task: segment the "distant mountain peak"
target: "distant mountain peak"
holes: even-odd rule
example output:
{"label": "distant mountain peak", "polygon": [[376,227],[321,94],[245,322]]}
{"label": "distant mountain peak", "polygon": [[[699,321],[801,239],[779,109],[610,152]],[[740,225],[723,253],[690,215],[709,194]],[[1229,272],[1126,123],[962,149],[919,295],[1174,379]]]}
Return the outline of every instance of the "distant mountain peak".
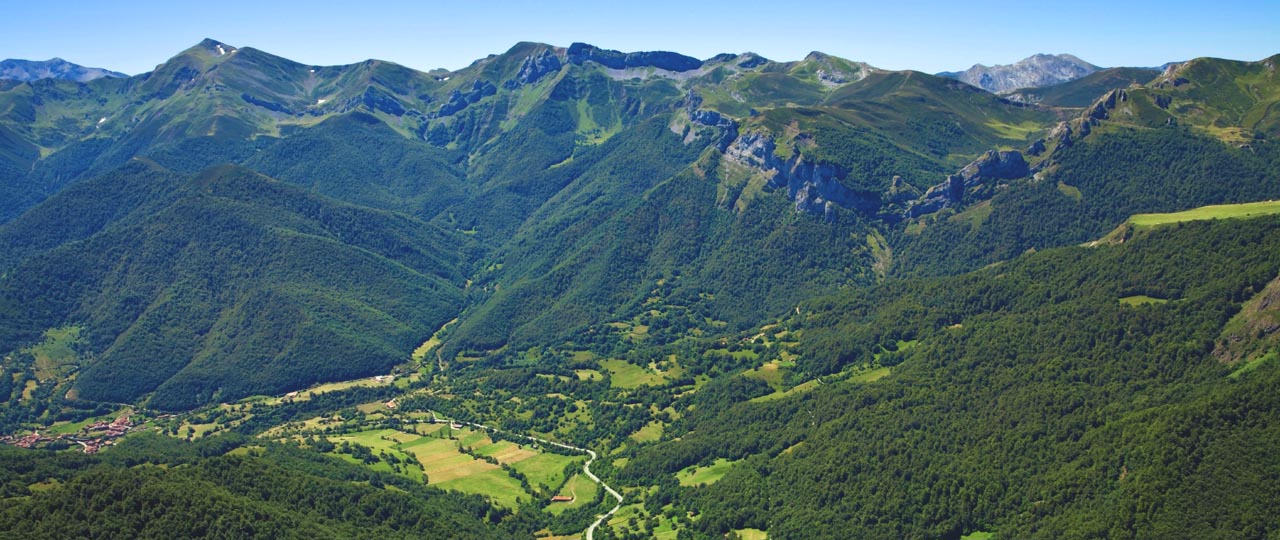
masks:
{"label": "distant mountain peak", "polygon": [[209,38],[205,38],[196,45],[184,51],[184,53],[197,52],[205,53],[213,57],[219,57],[231,55],[238,51],[238,48],[222,42]]}
{"label": "distant mountain peak", "polygon": [[25,81],[32,81],[42,79],[55,79],[85,82],[104,77],[121,78],[128,76],[125,74],[100,68],[80,66],[57,57],[44,61],[34,61],[18,59],[11,59],[0,61],[0,79],[7,79]]}
{"label": "distant mountain peak", "polygon": [[1083,77],[1102,69],[1071,54],[1050,54],[1038,53],[1012,64],[989,66],[977,64],[962,72],[944,72],[937,75],[959,80],[995,93],[1001,93],[1026,88],[1035,88],[1056,85]]}

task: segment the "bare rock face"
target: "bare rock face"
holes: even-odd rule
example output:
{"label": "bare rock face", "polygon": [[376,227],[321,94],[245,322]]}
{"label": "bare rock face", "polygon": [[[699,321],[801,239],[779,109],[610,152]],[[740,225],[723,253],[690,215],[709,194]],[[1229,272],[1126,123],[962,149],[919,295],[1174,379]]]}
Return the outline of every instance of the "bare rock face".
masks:
{"label": "bare rock face", "polygon": [[548,75],[559,72],[563,64],[559,56],[548,49],[535,56],[526,57],[518,73],[515,78],[503,84],[509,89],[513,89],[523,85],[533,84]]}
{"label": "bare rock face", "polygon": [[450,116],[460,111],[486,97],[496,94],[497,88],[491,82],[483,80],[476,80],[473,84],[471,91],[465,93],[455,90],[450,94],[449,99],[446,103],[442,104],[437,114],[438,117]]}
{"label": "bare rock face", "polygon": [[958,80],[994,93],[1007,92],[1020,89],[1051,86],[1080,78],[1102,69],[1069,54],[1050,55],[1044,54],[1037,54],[1010,65],[985,66],[978,64],[962,72],[944,72],[937,75]]}
{"label": "bare rock face", "polygon": [[945,181],[929,188],[922,197],[910,203],[904,213],[904,217],[913,218],[959,204],[968,196],[983,189],[994,181],[1001,180],[1010,180],[1025,177],[1030,174],[1030,167],[1020,152],[991,150],[953,175],[949,175]]}
{"label": "bare rock face", "polygon": [[812,161],[799,152],[793,152],[791,157],[785,160],[778,157],[775,152],[776,146],[773,138],[759,133],[747,133],[735,139],[724,151],[726,157],[738,163],[771,174],[768,189],[786,189],[789,198],[794,202],[796,210],[831,218],[837,207],[870,215],[878,211],[881,206],[879,195],[851,190],[840,181],[848,172],[833,164]]}

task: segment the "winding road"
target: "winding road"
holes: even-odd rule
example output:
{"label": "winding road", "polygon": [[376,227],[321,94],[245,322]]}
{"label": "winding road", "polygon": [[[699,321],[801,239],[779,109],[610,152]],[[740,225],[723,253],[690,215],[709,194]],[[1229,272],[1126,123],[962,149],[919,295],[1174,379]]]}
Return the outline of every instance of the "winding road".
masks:
{"label": "winding road", "polygon": [[[559,447],[573,451],[586,453],[590,458],[583,465],[583,473],[594,482],[598,484],[611,496],[617,500],[617,504],[607,512],[599,516],[585,531],[585,540],[593,540],[594,531],[607,519],[621,508],[624,499],[621,494],[606,484],[590,471],[590,466],[598,457],[597,453],[592,450],[507,431],[471,422],[444,420],[455,424],[469,426],[488,431],[504,433],[539,443]],[[430,411],[434,422],[441,421],[434,411]]]}

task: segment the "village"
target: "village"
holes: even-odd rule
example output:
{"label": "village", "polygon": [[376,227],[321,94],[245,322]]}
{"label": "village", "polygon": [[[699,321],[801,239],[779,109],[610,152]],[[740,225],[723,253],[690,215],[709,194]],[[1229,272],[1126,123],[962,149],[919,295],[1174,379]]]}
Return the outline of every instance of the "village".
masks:
{"label": "village", "polygon": [[28,449],[45,447],[61,441],[79,445],[85,454],[94,454],[106,447],[115,444],[116,440],[131,432],[141,428],[145,423],[136,424],[131,421],[130,415],[126,412],[110,422],[103,420],[92,423],[83,427],[76,433],[65,433],[54,435],[41,435],[37,430],[25,436],[8,435],[0,436],[0,443]]}

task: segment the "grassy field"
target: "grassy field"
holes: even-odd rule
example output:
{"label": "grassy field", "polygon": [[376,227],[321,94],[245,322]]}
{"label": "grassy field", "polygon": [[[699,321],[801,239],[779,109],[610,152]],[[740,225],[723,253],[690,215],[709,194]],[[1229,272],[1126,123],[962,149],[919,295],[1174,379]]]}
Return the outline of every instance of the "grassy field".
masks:
{"label": "grassy field", "polygon": [[621,359],[600,360],[601,367],[609,371],[611,376],[611,386],[619,388],[636,388],[640,386],[661,384],[668,379],[662,373],[628,363]]}
{"label": "grassy field", "polygon": [[815,379],[802,383],[784,391],[776,391],[772,394],[768,394],[751,399],[750,402],[756,403],[781,399],[793,395],[811,391],[822,384],[819,380]]}
{"label": "grassy field", "polygon": [[442,482],[431,480],[431,484],[444,489],[482,495],[488,498],[495,504],[513,509],[519,507],[523,503],[529,502],[532,497],[521,489],[520,484],[502,470],[490,465],[493,469]]}
{"label": "grassy field", "polygon": [[742,529],[734,531],[741,540],[767,540],[768,536],[766,532],[758,529]]}
{"label": "grassy field", "polygon": [[53,435],[66,434],[74,434],[79,432],[83,427],[100,420],[114,420],[114,417],[106,416],[102,417],[94,417],[76,422],[56,422],[49,427],[48,433]]}
{"label": "grassy field", "polygon": [[651,442],[659,440],[662,435],[664,427],[661,422],[653,421],[643,427],[639,430],[629,436],[633,440],[637,442]]}
{"label": "grassy field", "polygon": [[513,468],[525,475],[531,485],[548,490],[560,484],[564,479],[564,472],[569,463],[582,463],[586,458],[565,456],[551,453],[539,453],[533,456],[511,464]]}
{"label": "grassy field", "polygon": [[1280,201],[1265,201],[1261,202],[1237,204],[1205,206],[1181,212],[1158,214],[1138,214],[1131,217],[1128,222],[1138,228],[1189,221],[1215,219],[1251,218],[1269,215],[1280,214]]}
{"label": "grassy field", "polygon": [[[416,434],[391,429],[373,430],[330,437],[334,443],[348,442],[372,448],[375,455],[382,453],[393,454],[403,461],[421,463],[422,471],[412,467],[402,468],[402,474],[419,481],[424,472],[431,486],[485,496],[496,504],[513,509],[532,500],[533,495],[521,488],[520,483],[498,465],[463,453],[459,446],[467,448],[479,456],[487,456],[524,474],[532,485],[548,489],[559,484],[563,478],[563,472],[570,463],[581,462],[583,458],[540,452],[527,445],[522,446],[508,441],[493,441],[483,432],[465,428],[452,431],[453,439],[439,438],[437,433],[443,425],[435,425]],[[370,466],[375,470],[393,471],[390,464],[381,461]],[[345,460],[357,462],[353,456],[337,454]]]}
{"label": "grassy field", "polygon": [[603,379],[603,375],[599,371],[595,370],[586,369],[584,370],[575,370],[575,373],[580,381],[594,381]]}
{"label": "grassy field", "polygon": [[412,360],[421,363],[427,358],[427,354],[439,346],[442,342],[441,336],[445,330],[449,328],[452,324],[456,323],[456,318],[446,323],[426,341],[413,351],[411,355]]}
{"label": "grassy field", "polygon": [[576,497],[572,502],[562,503],[555,503],[547,507],[547,512],[557,516],[567,510],[583,506],[594,500],[598,486],[583,474],[575,474],[563,487],[557,495]]}
{"label": "grassy field", "polygon": [[486,437],[467,447],[478,455],[492,457],[500,463],[508,465],[525,476],[531,485],[546,490],[558,485],[564,480],[563,470],[571,463],[581,463],[585,458],[538,452],[528,445],[522,445],[507,441],[494,442]]}
{"label": "grassy field", "polygon": [[41,381],[46,381],[64,376],[79,363],[79,357],[73,347],[80,342],[81,326],[68,326],[46,330],[43,341],[27,350],[34,358],[35,377]]}
{"label": "grassy field", "polygon": [[1119,299],[1119,303],[1130,306],[1138,306],[1148,304],[1163,304],[1168,302],[1168,300],[1144,295],[1135,295],[1133,296],[1123,297]]}
{"label": "grassy field", "polygon": [[1082,200],[1083,196],[1081,191],[1076,187],[1060,182],[1057,185],[1059,192],[1068,197],[1078,202]]}
{"label": "grassy field", "polygon": [[948,218],[948,221],[955,223],[967,223],[971,229],[979,229],[982,225],[990,216],[994,210],[990,201],[985,201],[969,208]]}
{"label": "grassy field", "polygon": [[702,484],[713,484],[725,475],[737,462],[719,458],[714,461],[711,465],[704,467],[690,467],[678,472],[677,477],[681,486],[696,486]]}
{"label": "grassy field", "polygon": [[880,367],[874,369],[866,370],[851,376],[847,381],[859,383],[867,383],[876,381],[888,376],[891,372],[891,369],[887,367]]}
{"label": "grassy field", "polygon": [[1274,351],[1265,355],[1244,363],[1229,375],[1230,378],[1237,378],[1257,368],[1263,363],[1276,358],[1279,354]]}
{"label": "grassy field", "polygon": [[994,532],[982,531],[977,531],[961,537],[961,540],[991,540],[994,536]]}

